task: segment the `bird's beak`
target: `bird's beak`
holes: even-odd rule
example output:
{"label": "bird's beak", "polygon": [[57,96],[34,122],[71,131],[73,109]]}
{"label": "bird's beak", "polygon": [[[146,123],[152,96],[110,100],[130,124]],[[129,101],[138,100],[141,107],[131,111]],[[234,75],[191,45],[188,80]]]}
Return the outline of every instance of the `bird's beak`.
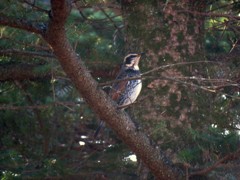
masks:
{"label": "bird's beak", "polygon": [[138,57],[141,57],[145,55],[145,53],[143,52],[141,53],[140,54],[139,52]]}
{"label": "bird's beak", "polygon": [[137,56],[137,58],[135,62],[134,61],[134,66],[138,66],[140,59],[145,53],[139,53]]}

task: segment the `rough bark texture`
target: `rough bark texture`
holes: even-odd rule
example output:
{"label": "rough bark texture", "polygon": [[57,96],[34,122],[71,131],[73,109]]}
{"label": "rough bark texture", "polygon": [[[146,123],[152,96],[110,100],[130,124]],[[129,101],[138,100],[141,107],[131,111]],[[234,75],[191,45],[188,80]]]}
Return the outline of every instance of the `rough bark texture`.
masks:
{"label": "rough bark texture", "polygon": [[67,76],[71,79],[79,92],[97,115],[108,124],[139,158],[141,158],[144,163],[150,169],[157,179],[181,179],[182,175],[168,160],[160,150],[151,146],[150,141],[144,133],[137,131],[137,130],[134,124],[127,114],[123,111],[117,110],[116,106],[112,101],[99,87],[97,82],[92,77],[90,73],[74,51],[66,36],[64,25],[71,10],[71,1],[65,0],[52,0],[51,3],[52,8],[51,11],[51,18],[47,26],[33,25],[26,21],[18,20],[15,21],[8,18],[4,19],[2,16],[0,19],[0,24],[25,30],[39,34],[48,42],[54,52]]}
{"label": "rough bark texture", "polygon": [[71,79],[82,96],[101,119],[106,121],[107,123],[119,136],[131,149],[134,152],[138,155],[149,168],[158,179],[175,179],[182,175],[174,169],[164,156],[164,155],[160,153],[159,149],[156,149],[151,146],[148,138],[142,133],[138,132],[134,124],[126,113],[122,111],[116,110],[116,107],[103,91],[98,88],[98,84],[92,77],[83,63],[77,56],[67,39],[65,32],[64,25],[66,19],[69,14],[71,9],[70,5],[70,1],[56,0],[52,0],[52,12],[53,16],[50,22],[47,30],[44,36],[47,42],[51,45],[53,50],[64,70],[69,77]]}

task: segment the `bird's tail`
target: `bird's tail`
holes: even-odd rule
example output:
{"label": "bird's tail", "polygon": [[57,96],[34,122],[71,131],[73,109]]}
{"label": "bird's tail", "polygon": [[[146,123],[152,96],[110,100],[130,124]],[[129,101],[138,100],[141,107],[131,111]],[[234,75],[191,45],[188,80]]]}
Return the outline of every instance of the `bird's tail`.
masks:
{"label": "bird's tail", "polygon": [[96,138],[97,137],[99,133],[102,128],[103,126],[104,128],[105,123],[102,121],[100,121],[100,123],[98,127],[95,132],[93,137]]}

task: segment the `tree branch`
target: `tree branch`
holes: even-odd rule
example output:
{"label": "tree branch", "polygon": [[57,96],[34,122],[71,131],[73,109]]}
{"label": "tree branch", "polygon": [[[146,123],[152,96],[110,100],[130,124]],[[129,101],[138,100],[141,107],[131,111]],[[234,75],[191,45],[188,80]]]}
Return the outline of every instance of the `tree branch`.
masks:
{"label": "tree branch", "polygon": [[202,170],[195,172],[191,173],[189,176],[189,177],[199,175],[205,175],[215,169],[220,165],[225,162],[233,159],[239,158],[240,154],[240,147],[236,152],[232,153],[229,154],[225,156],[213,164],[213,165],[206,168]]}
{"label": "tree branch", "polygon": [[71,107],[75,107],[80,104],[79,103],[71,102],[58,102],[58,101],[53,103],[47,104],[36,105],[22,106],[17,106],[6,104],[4,104],[0,106],[0,110],[18,110],[35,109],[47,109],[52,107],[61,106],[67,107],[69,109]]}
{"label": "tree branch", "polygon": [[116,29],[117,30],[120,32],[121,32],[121,30],[117,25],[112,18],[112,17],[109,16],[103,8],[99,7],[98,7],[102,12],[109,20],[113,25]]}
{"label": "tree branch", "polygon": [[49,11],[37,6],[33,3],[29,2],[26,0],[22,1],[27,4],[33,8],[34,9],[40,12],[43,12],[48,14],[49,12]]}
{"label": "tree branch", "polygon": [[213,13],[209,12],[211,13],[207,12],[208,13],[193,11],[189,10],[185,9],[186,10],[180,10],[176,12],[184,12],[189,13],[195,15],[210,17],[210,18],[215,17],[224,17],[234,20],[238,21],[239,19],[240,21],[240,17],[238,16],[236,16],[229,14]]}
{"label": "tree branch", "polygon": [[6,16],[2,14],[0,16],[0,25],[2,25],[7,26],[24,30],[31,32],[33,32],[40,35],[44,34],[44,33],[46,29],[46,25],[43,23],[34,23],[27,20],[21,19],[14,19]]}
{"label": "tree branch", "polygon": [[[0,67],[0,82],[10,81],[14,81],[16,80],[20,81],[27,80],[35,81],[36,80],[43,79],[47,80],[52,78],[51,77],[52,75],[55,79],[59,79],[64,78],[57,75],[58,71],[53,70],[51,73],[51,71],[50,64],[47,63],[42,65],[38,64],[20,63],[17,64],[1,64]],[[100,66],[98,67],[91,67],[91,75],[95,78],[101,78],[112,79],[116,77],[119,68],[117,67],[112,67],[110,66],[107,68]],[[112,83],[108,82],[105,84],[108,85]],[[24,55],[22,54],[20,53],[20,55]],[[28,53],[25,55],[29,55]]]}
{"label": "tree branch", "polygon": [[184,65],[188,65],[195,64],[206,63],[221,64],[222,64],[221,62],[205,61],[197,61],[193,62],[183,62],[172,64],[163,65],[152,69],[148,71],[141,74],[142,76],[145,75],[149,74],[156,71],[162,70],[166,68],[177,66]]}
{"label": "tree branch", "polygon": [[2,49],[4,50],[0,50],[0,55],[6,55],[4,56],[13,55],[27,56],[30,57],[40,57],[47,58],[45,57],[50,58],[55,58],[55,56],[54,55],[50,53],[40,52],[28,51],[24,50],[12,49]]}
{"label": "tree branch", "polygon": [[64,27],[64,23],[71,9],[69,5],[70,1],[58,0],[52,0],[51,2],[52,6],[53,20],[50,21],[48,30],[45,37],[46,41],[51,45],[54,52],[67,75],[75,85],[78,91],[98,116],[108,124],[139,158],[140,157],[158,179],[175,179],[182,176],[177,169],[174,168],[169,160],[157,149],[151,146],[150,142],[146,135],[138,131],[134,124],[127,114],[123,111],[117,110],[116,106],[108,96],[103,91],[98,88],[98,84],[92,77],[82,61],[80,60],[67,39]]}

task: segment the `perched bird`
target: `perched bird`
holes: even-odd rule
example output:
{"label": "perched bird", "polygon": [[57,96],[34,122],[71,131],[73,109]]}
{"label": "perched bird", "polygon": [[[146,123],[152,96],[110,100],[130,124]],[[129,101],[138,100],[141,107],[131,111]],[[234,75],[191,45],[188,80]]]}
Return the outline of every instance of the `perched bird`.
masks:
{"label": "perched bird", "polygon": [[[116,83],[113,83],[112,87],[109,93],[110,97],[118,104],[118,109],[123,109],[130,105],[130,104],[134,103],[140,93],[142,86],[142,82],[140,78],[141,76],[140,72],[139,67],[138,65],[141,57],[144,53],[132,53],[127,55],[124,59],[121,69],[116,79]],[[99,126],[96,131],[94,135],[94,138],[96,138],[100,130],[104,125],[104,121],[101,121]]]}

